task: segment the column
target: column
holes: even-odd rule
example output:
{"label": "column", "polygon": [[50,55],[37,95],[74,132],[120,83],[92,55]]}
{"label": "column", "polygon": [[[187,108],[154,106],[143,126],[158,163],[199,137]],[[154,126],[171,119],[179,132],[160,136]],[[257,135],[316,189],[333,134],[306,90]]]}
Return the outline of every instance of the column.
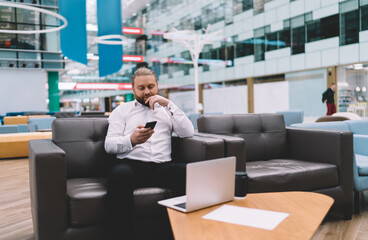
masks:
{"label": "column", "polygon": [[247,78],[247,82],[248,98],[248,113],[254,113],[254,78]]}
{"label": "column", "polygon": [[57,72],[48,72],[48,85],[49,105],[49,111],[52,112],[56,112],[60,111],[60,100],[58,84],[59,80],[59,73]]}
{"label": "column", "polygon": [[[204,84],[199,84],[199,90],[198,88],[199,92],[199,103],[203,105],[201,106],[204,107],[203,97],[203,92]],[[204,108],[201,110],[200,109],[200,113],[203,114],[204,112]]]}

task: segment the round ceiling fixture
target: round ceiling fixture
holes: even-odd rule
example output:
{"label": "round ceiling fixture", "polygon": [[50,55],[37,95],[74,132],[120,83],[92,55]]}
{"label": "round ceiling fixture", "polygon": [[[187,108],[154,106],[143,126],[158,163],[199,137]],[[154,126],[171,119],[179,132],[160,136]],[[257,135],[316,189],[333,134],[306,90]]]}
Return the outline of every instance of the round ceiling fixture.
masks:
{"label": "round ceiling fixture", "polygon": [[[94,42],[99,44],[116,45],[123,45],[127,44],[127,42],[122,35],[103,35],[105,36],[100,36],[95,38]],[[118,40],[113,40],[115,39],[120,39]]]}
{"label": "round ceiling fixture", "polygon": [[6,2],[0,1],[0,6],[11,7],[33,11],[47,14],[55,17],[62,21],[63,21],[63,25],[54,28],[39,30],[11,30],[1,29],[0,27],[0,33],[21,34],[29,34],[48,33],[58,31],[59,31],[67,26],[68,24],[67,20],[64,17],[57,13],[37,7],[30,6],[22,4],[10,2]]}

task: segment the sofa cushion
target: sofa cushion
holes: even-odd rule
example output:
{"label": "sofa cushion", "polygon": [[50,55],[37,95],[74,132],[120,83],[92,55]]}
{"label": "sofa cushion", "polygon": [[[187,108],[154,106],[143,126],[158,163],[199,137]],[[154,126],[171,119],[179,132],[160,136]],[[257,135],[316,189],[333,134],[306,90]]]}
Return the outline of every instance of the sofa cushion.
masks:
{"label": "sofa cushion", "polygon": [[368,176],[368,156],[357,154],[355,154],[355,157],[358,170],[358,174],[361,176]]}
{"label": "sofa cushion", "polygon": [[[107,192],[106,187],[108,181],[104,178],[75,178],[67,180],[67,192],[70,209],[70,221],[72,225],[76,227],[103,223],[106,216],[106,196]],[[141,188],[134,191],[134,201],[137,218],[144,216],[157,216],[158,211],[162,212],[162,207],[156,203],[157,201],[171,197],[171,192],[169,189],[157,188]]]}
{"label": "sofa cushion", "polygon": [[324,163],[301,161],[302,160],[280,159],[272,159],[274,160],[252,162],[248,162],[246,167],[249,178],[249,192],[264,192],[287,191],[305,191],[321,189],[336,186],[339,184],[338,175],[338,171],[336,165]]}

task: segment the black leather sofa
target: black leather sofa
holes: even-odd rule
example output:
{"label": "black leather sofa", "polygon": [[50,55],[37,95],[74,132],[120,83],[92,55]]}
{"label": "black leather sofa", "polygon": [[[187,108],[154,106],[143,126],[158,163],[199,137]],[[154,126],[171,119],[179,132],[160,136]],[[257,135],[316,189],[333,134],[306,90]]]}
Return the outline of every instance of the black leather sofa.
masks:
{"label": "black leather sofa", "polygon": [[[106,239],[103,230],[103,226],[106,221],[106,177],[110,167],[118,161],[115,156],[107,154],[104,149],[104,142],[108,126],[108,119],[98,118],[58,118],[52,124],[52,139],[36,140],[29,141],[29,156],[31,205],[35,238],[42,240],[89,240]],[[166,239],[170,234],[170,227],[165,208],[158,205],[156,201],[170,197],[172,193],[169,189],[157,188],[144,188],[135,190],[134,195],[137,217],[134,222],[134,228],[137,239]],[[223,157],[224,151],[224,144],[222,140],[203,137],[196,137],[181,139],[173,136],[172,141],[172,153],[173,161],[182,162],[192,162]]]}
{"label": "black leather sofa", "polygon": [[198,135],[215,137],[225,140],[225,156],[236,156],[239,161],[246,162],[246,171],[249,177],[248,188],[249,193],[284,191],[310,191],[322,193],[331,196],[335,200],[334,207],[343,209],[345,219],[351,219],[352,213],[353,179],[353,140],[352,133],[347,131],[335,131],[311,129],[298,129],[285,126],[283,114],[235,114],[233,115],[209,115],[198,118]]}

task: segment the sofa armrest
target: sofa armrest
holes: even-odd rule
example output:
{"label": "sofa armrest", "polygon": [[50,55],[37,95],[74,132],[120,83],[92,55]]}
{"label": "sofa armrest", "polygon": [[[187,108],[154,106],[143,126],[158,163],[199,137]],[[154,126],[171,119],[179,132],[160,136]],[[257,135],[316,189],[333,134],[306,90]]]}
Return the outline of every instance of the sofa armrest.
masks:
{"label": "sofa armrest", "polygon": [[246,158],[245,141],[243,138],[231,136],[217,134],[207,133],[197,132],[196,131],[195,136],[199,136],[206,137],[222,139],[224,142],[224,156],[228,157],[231,156],[235,156],[237,160],[236,161],[236,170],[239,171],[246,171]]}
{"label": "sofa armrest", "polygon": [[200,161],[214,159],[224,157],[224,144],[223,140],[219,139],[212,138],[206,137],[195,136],[188,138],[181,138],[174,136],[172,138],[172,152],[171,157],[172,155],[173,162],[183,163],[187,163]]}
{"label": "sofa armrest", "polygon": [[357,154],[364,155],[368,156],[368,135],[353,134],[354,144],[354,153]]}
{"label": "sofa armrest", "polygon": [[[287,135],[289,151],[289,154],[291,158],[309,161],[328,163],[340,166],[349,162],[352,166],[353,154],[353,137],[352,132],[348,131],[335,130],[313,129],[304,129],[289,127],[291,128],[287,128]],[[352,168],[350,167],[346,169]]]}
{"label": "sofa armrest", "polygon": [[288,141],[289,153],[289,158],[313,162],[319,162],[328,163],[336,165],[338,169],[340,186],[349,200],[352,199],[353,185],[353,163],[354,159],[353,144],[353,137],[352,132],[348,131],[334,130],[310,129],[286,128]]}
{"label": "sofa armrest", "polygon": [[41,140],[33,140],[29,141],[29,172],[30,182],[31,204],[34,231],[35,235],[35,239],[56,239],[55,236],[59,236],[61,238],[68,226],[66,183],[66,171],[65,152],[57,146],[49,139],[43,139]]}

